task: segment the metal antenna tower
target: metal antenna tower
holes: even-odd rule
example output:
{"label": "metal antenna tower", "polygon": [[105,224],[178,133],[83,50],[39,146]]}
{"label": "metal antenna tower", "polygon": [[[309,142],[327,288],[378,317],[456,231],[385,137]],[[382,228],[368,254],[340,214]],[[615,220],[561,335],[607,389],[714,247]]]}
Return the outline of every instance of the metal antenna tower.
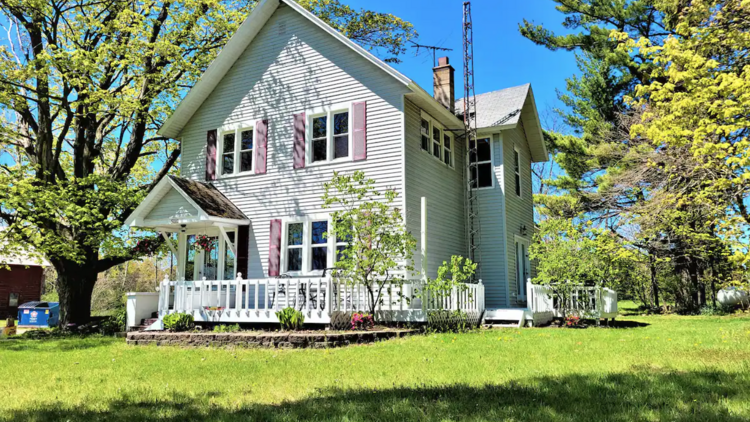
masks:
{"label": "metal antenna tower", "polygon": [[476,158],[477,151],[476,98],[474,83],[474,67],[473,26],[471,14],[471,1],[463,1],[463,45],[464,89],[463,115],[465,135],[464,139],[468,146],[466,161],[468,169],[466,192],[467,231],[467,239],[469,258],[477,264],[476,278],[481,279],[481,251],[478,249],[481,239],[478,203],[478,198],[475,189],[475,181],[478,177],[476,159],[472,160],[472,157]]}

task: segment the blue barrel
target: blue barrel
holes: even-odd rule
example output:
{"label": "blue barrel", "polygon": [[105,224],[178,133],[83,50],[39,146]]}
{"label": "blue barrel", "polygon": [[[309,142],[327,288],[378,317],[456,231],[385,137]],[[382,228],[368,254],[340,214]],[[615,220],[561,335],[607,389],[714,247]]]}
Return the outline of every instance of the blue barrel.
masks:
{"label": "blue barrel", "polygon": [[36,301],[23,304],[18,308],[18,327],[53,327],[58,324],[59,316],[59,303],[55,302],[47,302]]}

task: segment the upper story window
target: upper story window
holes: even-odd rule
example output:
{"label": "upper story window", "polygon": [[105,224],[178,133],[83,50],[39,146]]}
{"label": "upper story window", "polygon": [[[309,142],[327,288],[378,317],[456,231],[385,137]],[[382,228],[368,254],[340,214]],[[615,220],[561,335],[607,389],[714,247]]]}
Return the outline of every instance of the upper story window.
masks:
{"label": "upper story window", "polygon": [[521,184],[520,167],[521,169],[520,160],[520,154],[517,148],[514,148],[514,171],[515,189],[516,195],[520,197],[522,196]]}
{"label": "upper story window", "polygon": [[254,171],[253,164],[254,130],[252,127],[242,127],[234,130],[225,130],[221,132],[219,149],[220,153],[220,162],[219,167],[221,176],[231,175],[239,173],[250,172]]}
{"label": "upper story window", "polygon": [[422,111],[421,126],[421,149],[430,153],[435,158],[452,168],[453,168],[453,135],[428,115]]}
{"label": "upper story window", "polygon": [[445,131],[444,130],[443,137],[443,160],[446,165],[453,167],[452,139],[452,135]]}
{"label": "upper story window", "polygon": [[441,131],[439,127],[433,126],[432,131],[432,143],[433,147],[432,148],[433,154],[436,158],[441,159],[442,155],[441,140]]}
{"label": "upper story window", "polygon": [[426,151],[429,151],[429,146],[430,142],[429,138],[430,130],[430,122],[425,119],[421,119],[421,148]]}
{"label": "upper story window", "polygon": [[310,152],[308,160],[309,163],[323,163],[337,160],[350,158],[351,143],[350,128],[350,111],[348,107],[342,107],[334,110],[311,114],[310,118],[308,136],[308,143]]}
{"label": "upper story window", "polygon": [[476,141],[476,148],[473,140],[469,142],[470,153],[469,157],[471,165],[470,168],[471,184],[472,188],[486,188],[493,187],[493,183],[492,171],[493,173],[491,138],[483,138]]}

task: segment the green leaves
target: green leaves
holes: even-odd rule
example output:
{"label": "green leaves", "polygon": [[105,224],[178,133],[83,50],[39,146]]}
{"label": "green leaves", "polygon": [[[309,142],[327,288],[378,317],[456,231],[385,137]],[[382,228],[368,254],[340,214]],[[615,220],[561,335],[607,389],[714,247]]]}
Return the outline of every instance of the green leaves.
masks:
{"label": "green leaves", "polygon": [[333,210],[331,230],[325,236],[335,236],[338,242],[347,241],[345,249],[341,252],[335,264],[337,277],[344,282],[354,285],[365,285],[370,294],[368,298],[371,314],[380,302],[383,290],[387,284],[400,284],[413,272],[412,261],[413,251],[416,247],[416,241],[406,229],[401,210],[393,206],[398,193],[388,189],[383,192],[376,190],[374,179],[368,179],[363,171],[356,171],[352,174],[346,175],[335,172],[332,180],[324,184],[324,208]]}

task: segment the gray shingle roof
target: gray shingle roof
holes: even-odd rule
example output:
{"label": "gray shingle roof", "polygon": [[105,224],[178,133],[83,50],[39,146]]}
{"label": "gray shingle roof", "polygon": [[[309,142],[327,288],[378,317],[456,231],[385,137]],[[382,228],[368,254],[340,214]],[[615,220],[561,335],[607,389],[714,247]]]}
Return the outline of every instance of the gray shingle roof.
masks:
{"label": "gray shingle roof", "polygon": [[247,218],[234,204],[215,187],[211,184],[177,177],[169,175],[170,179],[204,211],[210,216],[224,218],[240,220],[246,220]]}
{"label": "gray shingle roof", "polygon": [[[511,124],[516,124],[521,116],[521,111],[528,94],[530,84],[522,85],[477,95],[476,98],[477,128],[486,128]],[[456,113],[462,116],[464,104],[463,98],[456,101]]]}

